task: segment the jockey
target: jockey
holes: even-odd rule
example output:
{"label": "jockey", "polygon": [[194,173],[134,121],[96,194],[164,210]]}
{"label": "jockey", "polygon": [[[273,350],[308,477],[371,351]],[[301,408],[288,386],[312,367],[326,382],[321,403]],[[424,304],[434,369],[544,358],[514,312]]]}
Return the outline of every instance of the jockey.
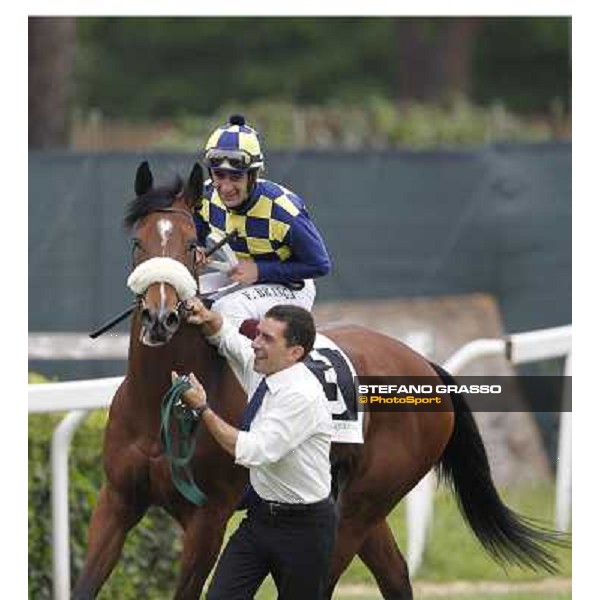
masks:
{"label": "jockey", "polygon": [[[230,293],[217,298],[212,306],[214,310],[226,315],[238,328],[245,319],[259,319],[273,306],[279,304],[292,304],[311,310],[315,297],[315,287],[313,279],[328,274],[331,268],[331,262],[322,237],[311,219],[301,198],[281,185],[259,177],[265,165],[257,131],[247,125],[243,116],[233,115],[228,123],[216,129],[209,138],[201,161],[209,171],[210,179],[205,182],[203,197],[193,211],[200,245],[207,246],[207,236],[219,238],[237,229],[237,235],[229,244],[238,260],[229,273],[229,280],[243,286]],[[205,262],[202,253],[198,260]]]}

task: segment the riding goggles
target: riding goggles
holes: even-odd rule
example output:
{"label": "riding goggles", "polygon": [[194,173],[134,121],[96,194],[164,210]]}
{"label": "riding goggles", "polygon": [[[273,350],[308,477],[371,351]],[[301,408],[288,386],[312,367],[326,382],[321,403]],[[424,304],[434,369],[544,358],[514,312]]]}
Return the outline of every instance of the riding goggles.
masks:
{"label": "riding goggles", "polygon": [[251,166],[254,159],[248,152],[241,150],[225,150],[214,148],[206,151],[204,158],[204,163],[207,168],[214,169],[229,169],[239,171],[247,171]]}

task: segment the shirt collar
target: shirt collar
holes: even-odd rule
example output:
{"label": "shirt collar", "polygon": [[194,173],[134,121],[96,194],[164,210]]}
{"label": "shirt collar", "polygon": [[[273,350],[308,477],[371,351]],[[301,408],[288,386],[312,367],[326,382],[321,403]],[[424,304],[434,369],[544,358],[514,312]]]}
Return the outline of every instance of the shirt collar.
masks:
{"label": "shirt collar", "polygon": [[303,367],[303,362],[298,362],[287,368],[267,376],[265,380],[268,388],[271,393],[275,393],[285,386],[289,386],[290,377],[295,379],[300,376],[299,372]]}

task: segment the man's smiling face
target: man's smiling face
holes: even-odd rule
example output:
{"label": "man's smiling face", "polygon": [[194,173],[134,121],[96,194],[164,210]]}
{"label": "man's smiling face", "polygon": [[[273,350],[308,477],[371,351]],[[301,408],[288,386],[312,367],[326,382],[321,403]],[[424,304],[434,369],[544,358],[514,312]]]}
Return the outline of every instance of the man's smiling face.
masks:
{"label": "man's smiling face", "polygon": [[287,324],[276,319],[266,317],[260,321],[257,327],[257,335],[251,344],[255,354],[254,365],[254,370],[259,373],[266,375],[275,373],[291,366],[299,360],[305,352],[301,345],[295,345],[289,346],[285,336]]}

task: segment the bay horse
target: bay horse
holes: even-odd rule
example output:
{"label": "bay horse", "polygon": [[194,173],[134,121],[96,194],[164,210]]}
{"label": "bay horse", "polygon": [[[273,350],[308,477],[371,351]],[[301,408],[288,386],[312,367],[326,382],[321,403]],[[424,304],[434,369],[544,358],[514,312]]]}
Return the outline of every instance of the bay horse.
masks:
{"label": "bay horse", "polygon": [[[178,287],[168,275],[149,282],[132,317],[127,373],[112,402],[104,438],[103,459],[106,477],[91,519],[85,562],[72,596],[78,600],[94,598],[118,561],[128,531],[138,523],[150,505],[159,505],[178,521],[183,531],[181,566],[174,596],[177,600],[197,599],[218,556],[227,522],[237,507],[248,480],[246,471],[218,446],[201,422],[198,426],[193,475],[208,501],[197,507],[175,490],[159,438],[161,399],[171,385],[171,371],[196,374],[206,388],[211,407],[230,424],[238,425],[247,399],[229,366],[205,340],[199,327],[186,324]],[[333,444],[331,453],[339,519],[327,597],[354,556],[358,555],[373,575],[383,598],[409,600],[413,595],[406,562],[385,519],[399,501],[434,467],[454,491],[463,515],[484,547],[496,560],[555,571],[555,558],[544,544],[557,542],[557,534],[537,527],[504,505],[494,487],[484,445],[471,412],[461,394],[443,395],[444,412],[366,412],[364,444]],[[197,241],[191,208],[202,194],[203,169],[196,163],[185,185],[180,177],[171,185],[156,188],[147,162],[139,165],[135,180],[136,197],[128,206],[124,223],[133,233],[133,268],[151,258],[162,257],[178,263],[196,277],[194,255]],[[379,376],[400,375],[435,377],[445,384],[455,382],[450,375],[396,339],[359,326],[340,326],[322,331],[339,345],[353,363],[359,375]]]}

